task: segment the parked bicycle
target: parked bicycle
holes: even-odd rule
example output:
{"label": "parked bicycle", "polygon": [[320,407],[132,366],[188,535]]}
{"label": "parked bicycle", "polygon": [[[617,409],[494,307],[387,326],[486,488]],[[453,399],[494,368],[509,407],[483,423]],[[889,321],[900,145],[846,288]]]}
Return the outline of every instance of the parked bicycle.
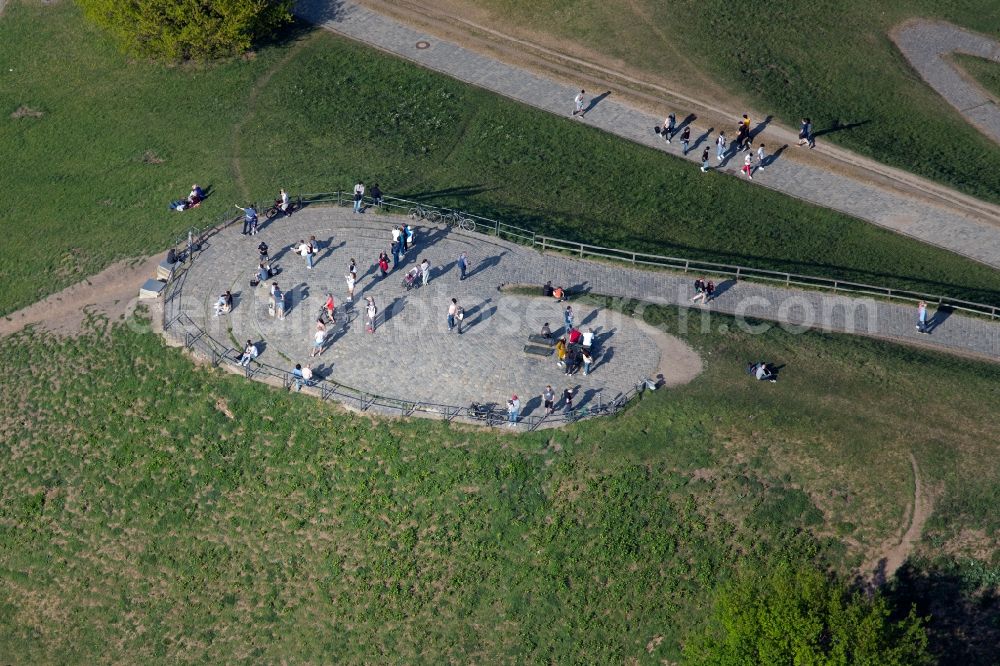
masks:
{"label": "parked bicycle", "polygon": [[473,402],[466,411],[466,416],[473,420],[485,422],[488,426],[496,426],[503,425],[507,420],[507,413],[499,410],[495,404],[486,404]]}
{"label": "parked bicycle", "polygon": [[474,231],[476,227],[475,221],[470,218],[466,217],[457,211],[451,211],[442,215],[442,218],[449,226],[456,227],[466,231]]}
{"label": "parked bicycle", "polygon": [[415,220],[418,219],[427,220],[433,223],[436,223],[440,221],[442,216],[439,210],[432,208],[427,208],[419,206],[414,206],[409,211],[410,218]]}

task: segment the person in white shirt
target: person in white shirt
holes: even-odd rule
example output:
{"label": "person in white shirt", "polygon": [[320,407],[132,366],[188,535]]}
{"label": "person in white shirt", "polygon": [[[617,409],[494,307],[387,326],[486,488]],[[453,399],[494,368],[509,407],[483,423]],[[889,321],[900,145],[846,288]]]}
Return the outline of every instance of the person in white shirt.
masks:
{"label": "person in white shirt", "polygon": [[427,285],[429,281],[430,271],[430,263],[425,257],[420,264],[422,279],[422,285]]}
{"label": "person in white shirt", "polygon": [[363,182],[359,181],[354,187],[354,213],[362,213],[362,207],[365,188]]}
{"label": "person in white shirt", "polygon": [[356,283],[356,278],[354,273],[348,272],[345,276],[345,280],[347,285],[347,289],[348,293],[347,302],[352,302]]}
{"label": "person in white shirt", "polygon": [[507,402],[508,407],[509,427],[515,427],[519,417],[520,403],[518,396],[514,393],[511,399]]}
{"label": "person in white shirt", "polygon": [[279,208],[283,213],[288,214],[289,210],[289,195],[284,189],[280,189],[279,196]]}
{"label": "person in white shirt", "polygon": [[318,328],[314,334],[314,342],[313,346],[312,357],[321,355],[324,350],[324,346],[326,335],[326,331]]}
{"label": "person in white shirt", "polygon": [[574,98],[574,110],[571,116],[578,116],[583,117],[584,109],[584,100],[585,90],[581,90]]}
{"label": "person in white shirt", "polygon": [[244,352],[239,361],[241,366],[245,367],[249,367],[250,362],[257,357],[259,353],[256,346],[248,339]]}
{"label": "person in white shirt", "polygon": [[589,329],[583,333],[582,340],[582,344],[583,348],[589,350],[592,346],[595,333],[593,329]]}

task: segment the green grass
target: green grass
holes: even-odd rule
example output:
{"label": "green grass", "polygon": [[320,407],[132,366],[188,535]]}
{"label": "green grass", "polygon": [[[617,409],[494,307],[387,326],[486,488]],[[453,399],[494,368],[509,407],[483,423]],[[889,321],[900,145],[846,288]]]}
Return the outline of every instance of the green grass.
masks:
{"label": "green grass", "polygon": [[736,98],[745,98],[762,113],[769,113],[795,129],[801,117],[810,116],[817,132],[864,123],[851,129],[820,135],[819,144],[834,142],[883,162],[941,182],[991,202],[1000,202],[1000,147],[974,129],[918,76],[888,37],[889,30],[910,18],[942,19],[995,37],[1000,34],[1000,15],[995,4],[981,0],[923,0],[820,2],[793,0],[763,4],[727,2],[723,0],[635,0],[626,4],[586,0],[563,2],[524,0],[469,0],[469,4],[492,13],[496,27],[509,33],[511,24],[536,32],[545,32],[648,74],[686,83],[686,94],[699,98],[699,71],[721,84]]}
{"label": "green grass", "polygon": [[[10,113],[23,105],[42,113],[42,117],[0,118],[0,143],[9,165],[0,203],[7,212],[4,243],[0,247],[0,313],[7,313],[97,271],[115,259],[159,250],[190,227],[213,223],[246,197],[264,198],[283,186],[292,192],[343,189],[359,178],[380,182],[386,192],[456,205],[556,236],[646,251],[914,289],[994,303],[1000,302],[1000,272],[836,213],[819,209],[731,178],[707,176],[679,160],[508,101],[323,33],[299,32],[281,45],[261,49],[254,57],[203,68],[171,68],[125,60],[66,3],[44,6],[24,2],[9,5],[0,24],[0,56],[13,72],[3,72]],[[201,209],[180,213],[167,211],[167,201],[185,194],[193,181],[213,189]]]}
{"label": "green grass", "polygon": [[1000,98],[1000,63],[962,54],[953,54],[951,57],[956,64],[976,80],[990,94],[995,98]]}
{"label": "green grass", "polygon": [[[677,659],[681,638],[701,618],[712,590],[738,566],[764,567],[779,557],[817,557],[844,574],[897,532],[912,487],[906,452],[913,450],[946,512],[935,528],[939,543],[921,543],[913,576],[923,582],[963,567],[953,598],[965,602],[998,565],[996,495],[1000,469],[991,450],[1000,400],[998,367],[846,336],[742,333],[728,317],[709,315],[706,331],[674,308],[646,308],[644,317],[695,344],[707,363],[705,373],[686,387],[649,393],[622,416],[521,436],[423,420],[375,420],[192,363],[155,337],[97,322],[79,339],[61,339],[28,332],[6,340],[0,351],[0,374],[18,379],[0,384],[0,651],[26,662],[293,660],[522,663],[542,661],[596,663]],[[997,617],[987,601],[959,616],[957,603],[932,621],[939,651],[966,625]],[[742,373],[746,358],[764,358],[785,365],[779,384],[759,384]],[[956,549],[969,530],[986,536],[974,570]],[[994,632],[967,642],[968,664],[983,658]],[[925,603],[916,583],[897,592]]]}

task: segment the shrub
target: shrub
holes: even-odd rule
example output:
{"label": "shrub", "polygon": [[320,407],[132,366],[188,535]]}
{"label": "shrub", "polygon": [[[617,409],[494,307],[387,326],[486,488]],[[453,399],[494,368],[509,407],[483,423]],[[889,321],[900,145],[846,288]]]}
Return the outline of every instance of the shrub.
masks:
{"label": "shrub", "polygon": [[827,664],[831,665],[866,664],[873,666],[909,666],[929,663],[924,622],[912,609],[905,617],[894,621],[888,601],[877,594],[871,598],[848,590],[843,584],[807,563],[797,565],[783,564],[768,572],[746,571],[719,591],[710,621],[701,633],[695,635],[684,645],[685,663],[704,665],[755,664]]}
{"label": "shrub", "polygon": [[248,50],[256,40],[266,37],[291,20],[292,0],[78,0],[88,18],[98,25],[112,33],[126,51],[137,55],[174,60],[204,60],[236,55]]}

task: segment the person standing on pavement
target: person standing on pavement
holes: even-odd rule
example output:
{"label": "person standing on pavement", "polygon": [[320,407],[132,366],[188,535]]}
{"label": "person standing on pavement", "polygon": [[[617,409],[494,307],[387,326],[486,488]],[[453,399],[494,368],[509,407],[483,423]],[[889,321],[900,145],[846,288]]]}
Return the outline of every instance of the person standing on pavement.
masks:
{"label": "person standing on pavement", "polygon": [[375,329],[377,314],[378,311],[376,306],[374,296],[367,296],[367,303],[366,313],[367,319],[367,329],[369,333],[374,333]]}
{"label": "person standing on pavement", "polygon": [[686,126],[683,130],[681,134],[681,142],[683,154],[685,155],[689,152],[690,136],[690,127]]}
{"label": "person standing on pavement", "polygon": [[456,317],[458,310],[457,298],[452,298],[447,311],[447,322],[449,333],[455,328],[456,321]]}
{"label": "person standing on pavement", "polygon": [[573,410],[573,404],[574,392],[572,388],[568,387],[563,391],[563,398],[565,402],[564,408],[566,412]]}
{"label": "person standing on pavement", "polygon": [[727,145],[727,141],[724,131],[720,131],[719,135],[716,140],[717,150],[717,160],[721,162],[725,154]]}
{"label": "person standing on pavement", "polygon": [[389,267],[388,259],[388,255],[383,251],[381,251],[379,256],[378,263],[378,267],[381,273],[381,277],[384,278],[387,276]]}
{"label": "person standing on pavement", "polygon": [[248,206],[244,208],[237,205],[235,207],[244,212],[244,219],[242,235],[252,235],[256,233],[258,219],[256,211],[252,204],[248,204]]}
{"label": "person standing on pavement", "polygon": [[323,353],[326,334],[325,330],[318,328],[317,329],[314,334],[314,342],[311,357],[315,357]]}
{"label": "person standing on pavement", "polygon": [[564,320],[565,328],[567,332],[572,330],[573,326],[574,318],[574,314],[571,306],[567,306],[564,312]]}
{"label": "person standing on pavement", "polygon": [[676,126],[676,115],[672,112],[668,114],[665,120],[661,134],[668,144],[670,143],[675,132]]}
{"label": "person standing on pavement", "polygon": [[303,375],[302,368],[301,364],[296,364],[291,374],[297,391],[301,391],[303,384]]}
{"label": "person standing on pavement", "polygon": [[542,396],[546,416],[551,415],[554,410],[554,400],[555,396],[554,391],[551,385],[547,385],[543,391]]}
{"label": "person standing on pavement", "polygon": [[348,303],[352,303],[356,284],[356,274],[350,270],[345,276],[346,283],[348,295],[346,299]]}
{"label": "person standing on pavement", "polygon": [[507,404],[508,408],[509,427],[515,427],[519,419],[520,405],[520,401],[517,395],[513,394]]}
{"label": "person standing on pavement", "polygon": [[325,305],[324,305],[327,315],[332,323],[335,323],[335,304],[334,297],[332,293],[328,293],[326,299]]}
{"label": "person standing on pavement", "polygon": [[354,201],[354,213],[363,213],[362,207],[365,188],[363,182],[359,180],[355,186],[353,191]]}
{"label": "person standing on pavement", "polygon": [[457,333],[460,335],[464,332],[462,327],[465,315],[464,309],[462,306],[458,306],[455,316],[457,329]]}
{"label": "person standing on pavement", "polygon": [[421,273],[422,285],[425,286],[428,284],[430,276],[431,268],[430,264],[427,258],[423,258],[423,259],[420,265]]}
{"label": "person standing on pavement", "polygon": [[581,90],[574,98],[574,110],[571,116],[578,116],[582,118],[583,111],[584,107],[584,102],[585,90],[581,89]]}
{"label": "person standing on pavement", "polygon": [[265,264],[269,263],[269,249],[266,243],[262,241],[258,246],[258,250],[260,258],[260,263]]}
{"label": "person standing on pavement", "polygon": [[758,147],[757,154],[757,160],[758,164],[757,169],[761,172],[764,168],[764,164],[766,155],[765,150],[765,146],[762,142]]}
{"label": "person standing on pavement", "polygon": [[709,157],[710,149],[706,146],[703,151],[701,158],[702,165],[701,168],[701,172],[706,172],[709,168]]}
{"label": "person standing on pavement", "polygon": [[462,252],[457,260],[457,264],[460,271],[460,281],[465,280],[468,266],[468,261],[465,252]]}
{"label": "person standing on pavement", "polygon": [[918,304],[917,311],[917,322],[916,329],[921,333],[929,333],[927,326],[927,303],[921,300]]}
{"label": "person standing on pavement", "polygon": [[585,348],[581,353],[581,355],[583,366],[583,372],[584,376],[589,375],[591,366],[593,362],[593,358],[591,352]]}

